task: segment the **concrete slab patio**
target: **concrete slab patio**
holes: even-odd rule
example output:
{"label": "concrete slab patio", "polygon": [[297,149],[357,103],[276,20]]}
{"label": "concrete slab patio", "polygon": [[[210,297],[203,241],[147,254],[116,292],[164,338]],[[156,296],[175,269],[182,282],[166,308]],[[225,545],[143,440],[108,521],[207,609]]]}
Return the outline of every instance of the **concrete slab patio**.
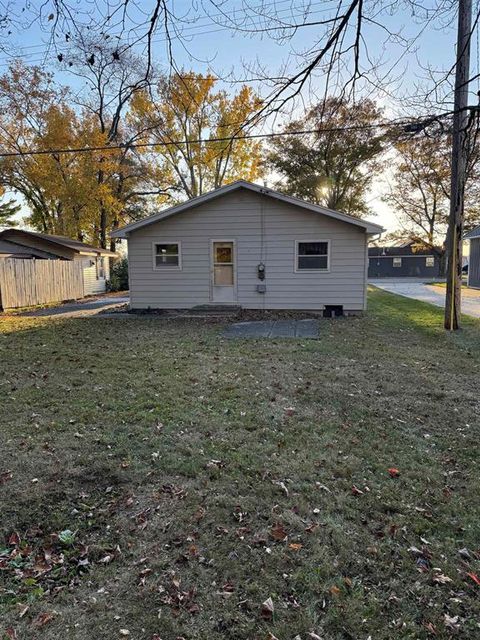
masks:
{"label": "concrete slab patio", "polygon": [[318,339],[319,335],[319,325],[317,320],[311,319],[305,319],[301,320],[280,320],[252,321],[235,323],[228,326],[222,335],[227,338],[307,338]]}
{"label": "concrete slab patio", "polygon": [[[444,287],[426,283],[425,281],[413,279],[377,279],[368,281],[370,284],[386,291],[432,304],[444,308],[446,290]],[[462,313],[475,317],[480,318],[480,290],[462,288]]]}
{"label": "concrete slab patio", "polygon": [[26,317],[43,317],[58,316],[71,318],[72,317],[88,317],[96,315],[107,310],[114,309],[129,302],[129,296],[103,296],[92,299],[87,299],[51,307],[40,308],[28,311],[18,313],[15,315]]}

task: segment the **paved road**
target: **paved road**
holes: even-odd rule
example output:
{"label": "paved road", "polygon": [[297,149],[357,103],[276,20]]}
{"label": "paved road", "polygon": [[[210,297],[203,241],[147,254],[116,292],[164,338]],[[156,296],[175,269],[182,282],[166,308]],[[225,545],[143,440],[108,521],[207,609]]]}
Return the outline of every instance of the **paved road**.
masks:
{"label": "paved road", "polygon": [[129,302],[129,296],[123,296],[114,297],[110,296],[105,296],[103,297],[97,297],[93,299],[87,299],[61,305],[54,307],[43,308],[17,314],[24,317],[48,317],[52,316],[71,317],[88,317],[96,315],[101,311],[117,307]]}
{"label": "paved road", "polygon": [[[396,294],[430,303],[443,308],[445,304],[445,295],[446,291],[444,287],[432,285],[416,279],[376,279],[368,281],[371,284],[382,289]],[[468,315],[475,317],[480,318],[480,290],[468,289],[463,288],[462,291],[462,312]]]}

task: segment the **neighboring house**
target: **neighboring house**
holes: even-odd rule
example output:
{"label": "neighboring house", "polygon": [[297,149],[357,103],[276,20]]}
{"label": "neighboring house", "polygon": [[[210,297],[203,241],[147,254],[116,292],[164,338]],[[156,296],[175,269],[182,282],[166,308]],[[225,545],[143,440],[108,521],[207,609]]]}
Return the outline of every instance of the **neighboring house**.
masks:
{"label": "neighboring house", "polygon": [[414,240],[397,246],[379,247],[369,247],[369,259],[368,278],[392,278],[396,277],[437,278],[441,278],[441,261],[439,255],[428,248],[424,249],[416,249]]}
{"label": "neighboring house", "polygon": [[480,288],[480,226],[479,226],[464,236],[464,239],[469,241],[470,245],[470,249],[468,267],[468,286],[475,288]]}
{"label": "neighboring house", "polygon": [[248,309],[291,309],[324,310],[326,314],[362,312],[366,308],[367,252],[369,236],[383,232],[380,226],[288,196],[258,185],[243,181],[237,181],[179,205],[157,213],[114,232],[113,237],[128,239],[131,308],[145,309],[189,308],[206,305],[236,305]]}
{"label": "neighboring house", "polygon": [[82,263],[84,290],[84,295],[102,293],[106,291],[106,284],[109,278],[109,257],[116,257],[115,253],[65,237],[33,232],[12,228],[0,232],[0,258],[33,259],[49,259],[78,261]]}
{"label": "neighboring house", "polygon": [[19,245],[9,241],[0,239],[0,259],[7,258],[27,259],[38,258],[50,259],[56,257],[51,254],[41,251]]}

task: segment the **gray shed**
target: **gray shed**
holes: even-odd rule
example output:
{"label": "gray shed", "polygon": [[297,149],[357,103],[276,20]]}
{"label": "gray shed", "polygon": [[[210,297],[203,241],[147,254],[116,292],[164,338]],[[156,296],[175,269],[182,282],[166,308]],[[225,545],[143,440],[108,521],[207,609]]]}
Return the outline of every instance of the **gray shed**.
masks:
{"label": "gray shed", "polygon": [[475,288],[480,288],[480,225],[465,235],[463,239],[469,240],[470,244],[470,250],[468,270],[468,286]]}
{"label": "gray shed", "polygon": [[113,237],[128,239],[130,296],[132,309],[177,309],[208,305],[232,305],[250,309],[299,309],[341,313],[357,313],[366,309],[366,301],[369,236],[383,232],[381,226],[285,195],[268,188],[243,181],[237,181],[174,207],[164,210],[112,233]]}

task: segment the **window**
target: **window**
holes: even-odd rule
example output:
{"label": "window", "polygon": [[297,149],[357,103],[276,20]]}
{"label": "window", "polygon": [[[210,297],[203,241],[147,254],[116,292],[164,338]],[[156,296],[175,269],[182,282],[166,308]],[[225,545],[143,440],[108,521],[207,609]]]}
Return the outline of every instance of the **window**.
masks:
{"label": "window", "polygon": [[401,267],[402,265],[402,258],[398,257],[394,258],[393,259],[393,267]]}
{"label": "window", "polygon": [[295,271],[306,270],[329,271],[329,241],[315,241],[305,242],[297,241],[296,246],[296,260]]}
{"label": "window", "polygon": [[154,270],[175,269],[181,269],[180,243],[176,242],[174,243],[154,243]]}
{"label": "window", "polygon": [[214,277],[214,286],[233,286],[234,282],[234,246],[233,242],[213,242]]}
{"label": "window", "polygon": [[427,256],[425,260],[426,264],[426,267],[434,267],[434,256]]}
{"label": "window", "polygon": [[105,271],[104,258],[102,257],[97,257],[95,261],[96,271],[96,279],[104,279],[105,277]]}

